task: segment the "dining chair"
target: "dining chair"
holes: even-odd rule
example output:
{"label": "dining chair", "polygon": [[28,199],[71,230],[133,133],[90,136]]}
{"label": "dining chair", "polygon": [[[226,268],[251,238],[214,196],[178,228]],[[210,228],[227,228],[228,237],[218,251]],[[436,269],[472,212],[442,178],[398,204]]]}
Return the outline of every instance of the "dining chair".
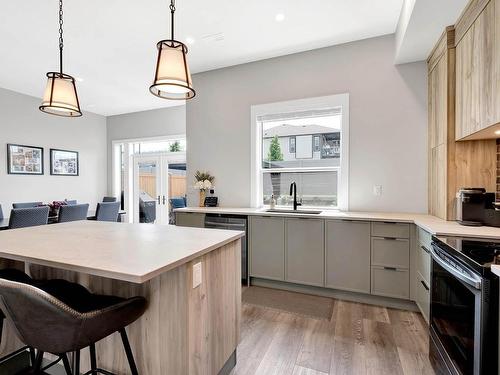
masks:
{"label": "dining chair", "polygon": [[65,199],[65,203],[68,205],[74,205],[78,204],[77,200],[71,200]]}
{"label": "dining chair", "polygon": [[102,202],[97,204],[96,217],[96,221],[104,221],[117,222],[120,208],[120,202]]}
{"label": "dining chair", "polygon": [[14,209],[23,208],[32,208],[40,206],[44,203],[42,202],[19,202],[17,203],[13,203],[13,207]]}
{"label": "dining chair", "polygon": [[74,204],[70,205],[64,205],[59,208],[58,223],[74,221],[86,220],[88,212],[89,204]]}
{"label": "dining chair", "polygon": [[117,200],[117,198],[116,197],[112,197],[106,196],[104,197],[102,202],[116,202]]}
{"label": "dining chair", "polygon": [[20,208],[12,209],[9,220],[9,229],[13,229],[27,227],[42,225],[46,225],[48,221],[49,207],[47,206],[39,206],[41,207],[27,208]]}

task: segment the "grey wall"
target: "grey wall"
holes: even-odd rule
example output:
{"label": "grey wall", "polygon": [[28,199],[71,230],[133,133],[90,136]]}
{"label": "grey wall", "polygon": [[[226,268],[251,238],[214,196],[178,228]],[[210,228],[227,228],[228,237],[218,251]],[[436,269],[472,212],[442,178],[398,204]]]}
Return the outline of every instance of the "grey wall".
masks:
{"label": "grey wall", "polygon": [[[91,209],[95,209],[96,203],[101,200],[107,189],[106,136],[106,117],[85,112],[83,117],[70,119],[45,114],[39,111],[40,100],[35,98],[0,88],[0,203],[3,207],[5,216],[9,215],[12,202],[33,201],[49,202],[54,200],[73,199],[91,204]],[[45,174],[41,176],[7,175],[7,143],[13,143],[44,147],[45,166]],[[75,177],[63,176],[51,176],[49,166],[50,155],[49,148],[57,148],[78,151],[80,159],[80,176]]]}
{"label": "grey wall", "polygon": [[112,153],[112,141],[117,140],[132,139],[186,134],[186,107],[182,105],[160,109],[132,113],[107,117],[108,164],[108,168],[110,172],[108,178],[108,190],[110,194],[112,190],[112,175],[111,171]]}
{"label": "grey wall", "polygon": [[[350,93],[350,210],[427,212],[427,155],[426,151],[427,125],[427,83],[425,62],[394,66],[394,36],[385,36],[232,67],[193,75],[197,96],[187,103],[186,117],[188,181],[192,181],[194,173],[197,169],[210,171],[216,178],[216,190],[222,206],[248,206],[250,202],[250,109],[251,105],[343,93]],[[197,192],[191,189],[189,193],[189,205],[197,205]],[[373,185],[383,185],[382,196],[373,196]]]}

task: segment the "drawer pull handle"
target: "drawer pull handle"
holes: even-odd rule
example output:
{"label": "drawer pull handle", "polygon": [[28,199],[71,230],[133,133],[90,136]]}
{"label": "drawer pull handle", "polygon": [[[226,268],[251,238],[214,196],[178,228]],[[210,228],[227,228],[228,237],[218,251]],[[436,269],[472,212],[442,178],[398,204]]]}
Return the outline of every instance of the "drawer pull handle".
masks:
{"label": "drawer pull handle", "polygon": [[430,289],[423,280],[420,280],[421,283],[426,290],[429,291]]}
{"label": "drawer pull handle", "polygon": [[384,266],[383,268],[386,270],[397,271],[397,268],[395,267],[390,267]]}
{"label": "drawer pull handle", "polygon": [[430,254],[430,250],[428,249],[423,245],[421,245],[421,249],[425,251],[426,253]]}
{"label": "drawer pull handle", "polygon": [[396,222],[384,221],[382,222],[385,224],[398,224]]}
{"label": "drawer pull handle", "polygon": [[398,240],[397,238],[389,237],[383,237],[384,240],[395,240],[393,241]]}

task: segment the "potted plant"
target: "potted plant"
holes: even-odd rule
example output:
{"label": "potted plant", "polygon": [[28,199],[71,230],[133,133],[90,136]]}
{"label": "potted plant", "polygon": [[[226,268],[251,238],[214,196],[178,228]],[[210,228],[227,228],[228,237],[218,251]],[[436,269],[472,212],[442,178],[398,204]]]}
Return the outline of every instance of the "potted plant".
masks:
{"label": "potted plant", "polygon": [[194,187],[199,190],[199,206],[204,208],[204,204],[206,195],[206,191],[213,188],[214,184],[215,177],[211,175],[207,172],[196,171],[195,176],[196,181]]}

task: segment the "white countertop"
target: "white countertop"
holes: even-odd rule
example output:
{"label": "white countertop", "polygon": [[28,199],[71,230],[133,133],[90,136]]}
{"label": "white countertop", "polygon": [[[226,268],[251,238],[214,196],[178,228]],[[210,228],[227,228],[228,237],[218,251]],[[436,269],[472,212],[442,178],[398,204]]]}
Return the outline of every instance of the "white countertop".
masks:
{"label": "white countertop", "polygon": [[211,213],[226,214],[268,216],[305,217],[313,217],[325,219],[363,220],[368,221],[402,222],[415,224],[433,235],[463,236],[466,237],[485,238],[500,239],[500,228],[481,226],[483,227],[471,227],[461,225],[454,221],[446,221],[431,215],[414,213],[367,212],[346,212],[330,210],[326,210],[319,214],[292,214],[271,212],[267,212],[262,208],[235,208],[213,207],[189,207],[174,210],[178,212]]}
{"label": "white countertop", "polygon": [[162,273],[175,268],[241,237],[245,233],[238,231],[233,231],[178,227],[170,225],[136,224],[90,221],[72,222],[9,230],[0,232],[0,257],[115,279],[137,283],[143,283]]}

